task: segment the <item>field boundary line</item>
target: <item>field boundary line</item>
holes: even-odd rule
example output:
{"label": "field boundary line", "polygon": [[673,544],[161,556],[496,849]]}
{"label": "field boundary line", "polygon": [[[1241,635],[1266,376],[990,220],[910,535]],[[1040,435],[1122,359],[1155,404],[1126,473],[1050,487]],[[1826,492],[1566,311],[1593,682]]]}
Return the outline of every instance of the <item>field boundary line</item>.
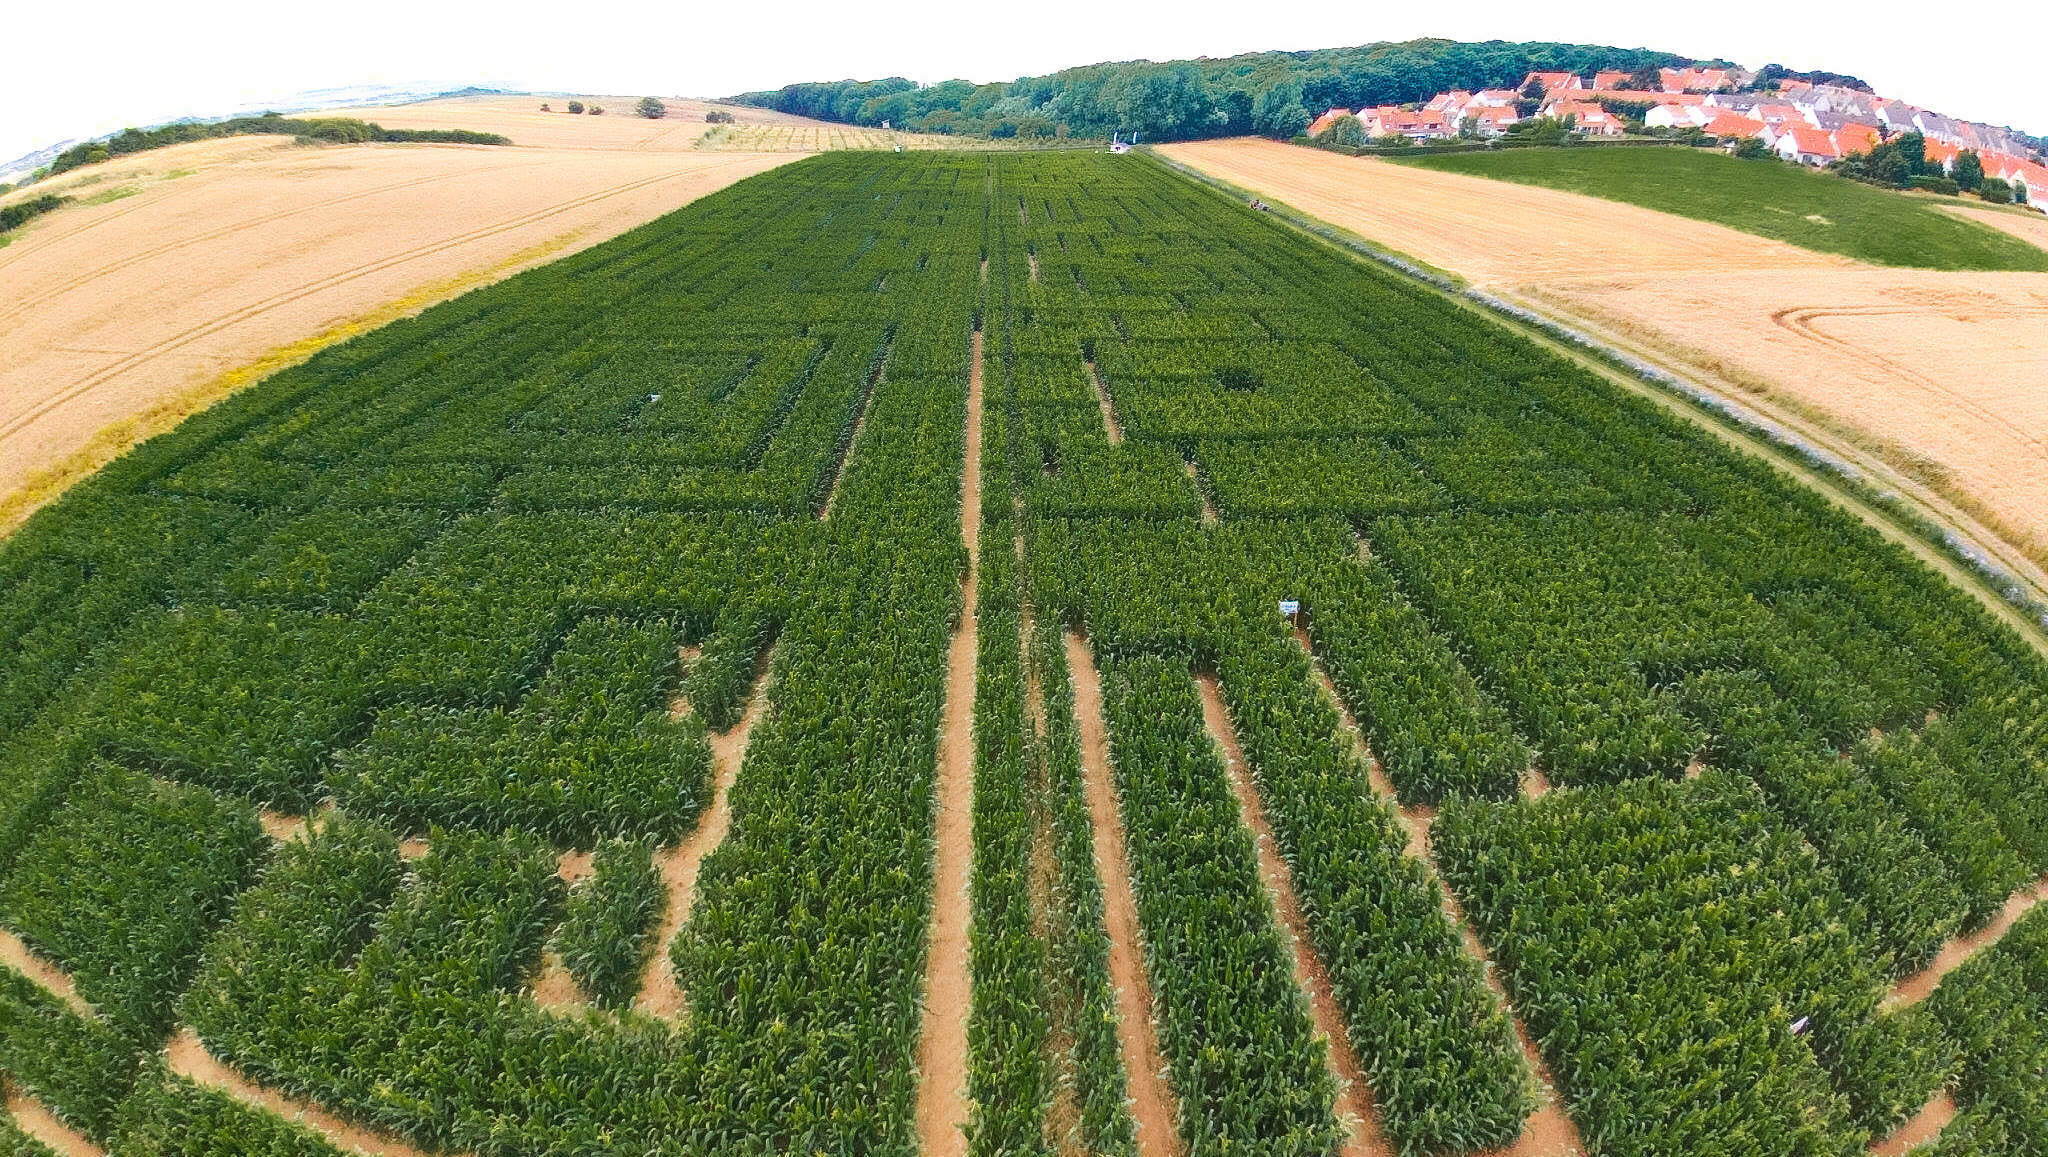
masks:
{"label": "field boundary line", "polygon": [[106,1151],[65,1122],[33,1096],[10,1080],[6,1092],[6,1110],[20,1129],[64,1157],[104,1157]]}
{"label": "field boundary line", "polygon": [[1900,979],[1881,1001],[1880,1009],[1887,1012],[1912,1006],[1933,993],[1944,977],[1981,952],[1995,946],[2016,923],[2037,905],[2048,900],[2048,876],[2010,895],[1998,915],[1980,929],[1951,939],[1944,943],[1932,962],[1918,972]]}
{"label": "field boundary line", "polygon": [[774,647],[772,643],[757,656],[757,671],[747,707],[739,722],[724,733],[708,733],[706,737],[712,753],[711,797],[690,834],[671,847],[657,851],[653,863],[667,890],[667,903],[653,932],[654,958],[631,1007],[651,1016],[674,1019],[686,1009],[686,998],[670,952],[674,939],[687,924],[694,907],[703,861],[723,843],[730,830],[732,792],[754,729],[770,709],[769,689]]}
{"label": "field boundary line", "polygon": [[1292,634],[1304,651],[1321,692],[1338,713],[1341,728],[1350,741],[1353,755],[1363,763],[1372,792],[1393,812],[1408,838],[1407,853],[1418,861],[1437,890],[1445,916],[1459,934],[1464,950],[1480,963],[1485,982],[1506,1012],[1526,1060],[1541,1086],[1541,1104],[1525,1122],[1519,1140],[1505,1149],[1494,1151],[1494,1157],[1559,1157],[1559,1147],[1574,1157],[1585,1157],[1587,1150],[1575,1122],[1567,1112],[1547,1064],[1505,988],[1489,955],[1437,868],[1429,835],[1436,813],[1429,807],[1404,808],[1388,776],[1367,743],[1360,727],[1313,648],[1304,628],[1297,627]]}
{"label": "field boundary line", "polygon": [[1240,818],[1253,835],[1261,876],[1273,907],[1275,922],[1287,942],[1296,982],[1307,999],[1314,1024],[1325,1042],[1325,1061],[1338,1083],[1335,1111],[1346,1138],[1338,1151],[1351,1157],[1390,1157],[1394,1153],[1380,1125],[1376,1100],[1349,1036],[1348,1023],[1336,1000],[1330,976],[1312,942],[1287,862],[1283,859],[1223,697],[1217,675],[1199,671],[1193,676],[1199,688],[1205,727],[1222,760],[1229,785],[1239,805]]}
{"label": "field boundary line", "polygon": [[1062,636],[1074,700],[1075,727],[1080,740],[1083,781],[1091,819],[1095,867],[1103,888],[1104,923],[1110,938],[1109,969],[1119,1011],[1118,1034],[1125,1067],[1139,1157],[1172,1157],[1182,1151],[1177,1095],[1171,1087],[1152,1012],[1153,1000],[1121,816],[1120,797],[1111,767],[1100,679],[1090,646],[1081,635],[1070,629]]}
{"label": "field boundary line", "polygon": [[[1782,468],[1953,579],[2043,654],[2048,656],[2048,589],[2007,567],[1981,542],[1986,539],[2017,549],[1968,518],[1945,517],[1903,484],[1896,491],[1883,489],[1865,474],[1878,473],[1889,481],[1891,470],[1869,471],[1825,449],[1793,429],[1795,422],[1781,421],[1690,377],[1664,370],[1536,310],[1466,286],[1462,280],[1375,245],[1303,212],[1269,200],[1267,216],[1283,226],[1358,258],[1366,258],[1534,340],[1618,385],[1701,425],[1728,443]],[[1242,191],[1236,185],[1147,150],[1153,161],[1220,196],[1237,199]]]}
{"label": "field boundary line", "polygon": [[972,871],[975,772],[974,709],[979,657],[977,620],[980,533],[984,334],[978,329],[973,333],[964,423],[960,526],[967,561],[959,623],[951,640],[933,793],[934,812],[933,901],[929,925],[923,1012],[919,1040],[915,1117],[925,1157],[955,1157],[966,1153],[969,1111],[967,1022],[971,1009],[969,889]]}
{"label": "field boundary line", "polygon": [[[165,1049],[166,1066],[176,1074],[219,1091],[252,1108],[272,1113],[317,1133],[343,1151],[362,1154],[366,1157],[430,1157],[429,1151],[383,1131],[357,1125],[311,1101],[288,1096],[246,1078],[213,1055],[190,1027],[182,1028]],[[449,1151],[459,1157],[462,1151]]]}

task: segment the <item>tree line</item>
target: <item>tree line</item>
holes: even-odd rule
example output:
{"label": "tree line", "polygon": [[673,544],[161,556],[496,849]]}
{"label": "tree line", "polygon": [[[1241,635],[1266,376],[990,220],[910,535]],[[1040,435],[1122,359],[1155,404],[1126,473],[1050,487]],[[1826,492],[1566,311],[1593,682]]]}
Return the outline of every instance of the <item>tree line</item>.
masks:
{"label": "tree line", "polygon": [[1647,50],[1542,42],[1461,42],[1432,39],[1296,52],[1265,52],[1213,59],[1100,63],[1005,83],[976,84],[960,78],[925,87],[905,78],[800,83],[734,97],[735,102],[823,120],[933,132],[1018,136],[1108,137],[1113,132],[1166,141],[1258,133],[1283,140],[1304,131],[1314,111],[1422,101],[1444,90],[1516,87],[1530,71],[1565,71],[1588,77],[1601,70],[1641,71],[1695,64],[1691,58]]}

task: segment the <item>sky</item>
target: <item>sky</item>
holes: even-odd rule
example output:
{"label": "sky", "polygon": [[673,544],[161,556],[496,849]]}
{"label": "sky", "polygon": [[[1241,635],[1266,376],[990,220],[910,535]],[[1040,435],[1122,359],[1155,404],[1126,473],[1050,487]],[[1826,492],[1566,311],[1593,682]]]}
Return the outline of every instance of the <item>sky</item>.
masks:
{"label": "sky", "polygon": [[1416,38],[1546,40],[1651,48],[1690,56],[1852,73],[1892,96],[1954,116],[2048,134],[2048,86],[2040,83],[2039,35],[1970,36],[1967,40],[1906,35],[1904,7],[1894,19],[1866,6],[1854,18],[1832,5],[1789,5],[1758,18],[1758,6],[1717,7],[1703,19],[1699,5],[1584,0],[1566,5],[1470,0],[1455,5],[1267,4],[1197,0],[1143,4],[1074,0],[1003,4],[908,0],[888,5],[782,0],[774,4],[646,2],[367,0],[302,8],[263,0],[195,0],[184,4],[105,0],[91,4],[21,4],[7,16],[9,50],[0,65],[0,162],[61,141],[177,119],[260,109],[307,90],[403,84],[441,90],[471,85],[543,92],[717,96],[799,81],[901,75],[927,83],[960,76],[983,83],[1107,60],[1222,56],[1267,49],[1297,50]]}

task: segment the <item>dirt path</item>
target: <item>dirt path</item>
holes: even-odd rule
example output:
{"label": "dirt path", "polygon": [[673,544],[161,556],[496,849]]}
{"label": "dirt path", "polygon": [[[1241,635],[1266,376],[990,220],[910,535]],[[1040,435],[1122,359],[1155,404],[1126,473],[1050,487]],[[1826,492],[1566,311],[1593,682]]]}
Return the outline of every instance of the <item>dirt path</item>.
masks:
{"label": "dirt path", "polygon": [[1198,466],[1191,458],[1183,461],[1184,470],[1200,500],[1202,509],[1200,515],[1201,524],[1208,527],[1216,526],[1220,521],[1220,515],[1208,491],[1204,486]]}
{"label": "dirt path", "polygon": [[1073,688],[1075,722],[1080,741],[1083,776],[1093,829],[1096,869],[1103,887],[1104,923],[1110,939],[1109,972],[1118,997],[1119,1035],[1141,1157],[1169,1157],[1183,1149],[1176,1125],[1178,1104],[1166,1077],[1166,1066],[1152,1014],[1152,996],[1143,958],[1142,936],[1129,869],[1118,795],[1111,769],[1100,678],[1087,642],[1070,631],[1063,640]]}
{"label": "dirt path", "polygon": [[1348,1135],[1340,1151],[1348,1157],[1381,1157],[1394,1153],[1380,1127],[1374,1099],[1349,1037],[1346,1019],[1338,1006],[1328,972],[1312,945],[1288,866],[1279,853],[1277,841],[1267,820],[1214,674],[1197,674],[1205,725],[1224,760],[1227,776],[1238,801],[1244,821],[1255,837],[1260,870],[1293,957],[1295,980],[1309,998],[1314,1024],[1327,1041],[1327,1061],[1340,1086],[1335,1110]]}
{"label": "dirt path", "polygon": [[2048,877],[2011,896],[1996,917],[1976,932],[1949,940],[1926,968],[1899,981],[1882,1001],[1881,1007],[1888,1011],[1912,1005],[1929,996],[1945,976],[1983,950],[1997,943],[2016,922],[2038,904],[2048,899]]}
{"label": "dirt path", "polygon": [[1115,413],[1106,387],[1101,378],[1096,365],[1093,361],[1085,362],[1089,379],[1100,406],[1108,440],[1111,445],[1121,444],[1124,439],[1124,433]]}
{"label": "dirt path", "polygon": [[1426,807],[1402,808],[1393,787],[1365,741],[1363,733],[1314,651],[1305,629],[1297,628],[1294,636],[1306,653],[1326,699],[1337,711],[1344,732],[1350,737],[1355,755],[1365,764],[1371,787],[1395,813],[1408,837],[1408,854],[1418,859],[1438,886],[1444,912],[1460,935],[1465,950],[1482,964],[1485,980],[1509,1015],[1515,1033],[1527,1061],[1542,1086],[1542,1106],[1525,1122],[1522,1134],[1512,1146],[1493,1152],[1495,1157],[1584,1157],[1586,1150],[1576,1126],[1564,1110],[1546,1062],[1514,1008],[1486,950],[1462,912],[1462,908],[1437,871],[1429,838],[1435,810]]}
{"label": "dirt path", "polygon": [[306,832],[308,824],[307,816],[291,815],[275,812],[268,809],[258,809],[258,818],[261,825],[269,836],[280,844],[287,843],[299,838]]}
{"label": "dirt path", "polygon": [[310,1102],[292,1098],[249,1081],[211,1055],[191,1028],[184,1028],[175,1036],[165,1051],[169,1069],[196,1082],[224,1092],[247,1105],[272,1112],[316,1132],[340,1149],[375,1157],[428,1157],[427,1151],[381,1131],[358,1126]]}
{"label": "dirt path", "polygon": [[38,1101],[11,1086],[6,1094],[6,1109],[20,1129],[64,1157],[104,1157],[105,1151],[61,1120]]}
{"label": "dirt path", "polygon": [[971,1000],[968,939],[970,912],[968,891],[972,858],[974,767],[973,713],[978,650],[977,603],[983,386],[983,336],[978,330],[973,337],[967,402],[960,527],[968,557],[961,617],[949,649],[949,664],[935,786],[936,824],[933,874],[934,900],[930,929],[923,1025],[919,1042],[916,1118],[923,1154],[955,1157],[966,1152],[967,1096],[967,1023]]}
{"label": "dirt path", "polygon": [[1944,1091],[1939,1094],[1896,1131],[1887,1137],[1873,1141],[1869,1150],[1873,1157],[1903,1157],[1912,1149],[1933,1139],[1954,1119],[1958,1110],[1954,1100]]}
{"label": "dirt path", "polygon": [[654,962],[634,1005],[639,1011],[656,1017],[675,1018],[684,1012],[685,996],[669,953],[670,943],[688,919],[696,898],[696,885],[703,860],[723,842],[729,832],[731,817],[730,796],[752,731],[769,708],[768,688],[774,648],[768,647],[759,658],[753,691],[741,720],[726,732],[707,735],[713,758],[712,797],[688,839],[655,855],[655,866],[667,889],[667,905],[652,934],[656,948]]}
{"label": "dirt path", "polygon": [[98,1018],[97,1010],[77,992],[72,978],[59,966],[36,953],[11,931],[0,928],[0,963],[15,969],[70,1006],[81,1015],[90,1018]]}

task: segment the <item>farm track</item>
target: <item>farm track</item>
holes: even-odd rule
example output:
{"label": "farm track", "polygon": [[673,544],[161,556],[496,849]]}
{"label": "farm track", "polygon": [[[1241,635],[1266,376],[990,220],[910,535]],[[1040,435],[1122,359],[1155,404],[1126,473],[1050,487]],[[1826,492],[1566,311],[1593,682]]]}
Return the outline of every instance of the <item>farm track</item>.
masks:
{"label": "farm track", "polygon": [[1171,1157],[1183,1150],[1177,1127],[1177,1100],[1166,1077],[1166,1066],[1152,1014],[1153,1003],[1127,853],[1119,796],[1111,768],[1100,677],[1087,641],[1070,630],[1063,638],[1070,673],[1085,788],[1094,836],[1095,867],[1103,888],[1104,922],[1110,940],[1109,971],[1118,998],[1119,1036],[1140,1157]]}
{"label": "farm track", "polygon": [[10,1086],[6,1098],[6,1109],[21,1130],[50,1148],[62,1157],[103,1157],[106,1151],[69,1126],[34,1098]]}
{"label": "farm track", "polygon": [[166,1048],[166,1063],[172,1072],[222,1092],[251,1107],[273,1113],[314,1131],[345,1152],[363,1153],[367,1157],[429,1157],[429,1151],[385,1133],[355,1124],[311,1102],[290,1097],[251,1081],[214,1057],[190,1028],[181,1029]]}
{"label": "farm track", "polygon": [[77,992],[72,978],[59,966],[35,952],[12,931],[0,927],[0,964],[15,969],[53,995],[61,999],[83,1017],[98,1018],[98,1011]]}
{"label": "farm track", "polygon": [[1898,982],[1882,1001],[1882,1009],[1891,1010],[1914,1005],[1932,994],[1945,976],[1980,952],[1996,944],[2016,922],[2048,897],[2048,877],[2010,896],[1998,915],[1982,928],[1946,942],[1928,966]]}
{"label": "farm track", "polygon": [[1326,1044],[1326,1061],[1339,1086],[1334,1110],[1346,1135],[1339,1151],[1347,1157],[1390,1157],[1393,1152],[1380,1126],[1376,1105],[1354,1048],[1327,969],[1313,946],[1287,863],[1283,859],[1246,762],[1216,676],[1205,672],[1195,675],[1200,692],[1205,726],[1217,747],[1244,823],[1254,836],[1261,873],[1290,952],[1297,984],[1307,997],[1314,1025]]}
{"label": "farm track", "polygon": [[974,708],[978,655],[977,602],[981,508],[981,458],[983,391],[983,335],[977,330],[973,336],[966,408],[960,518],[967,559],[960,620],[951,641],[936,774],[933,891],[922,1032],[919,1037],[916,1118],[922,1153],[930,1157],[955,1157],[966,1152],[967,1096],[967,1022],[971,1007],[969,960],[969,882],[973,856]]}
{"label": "farm track", "polygon": [[13,437],[35,421],[124,372],[239,323],[359,279],[543,221],[602,200],[616,197],[676,178],[680,174],[670,173],[639,179],[580,196],[500,222],[373,260],[292,288],[186,328],[142,350],[124,356],[0,424],[0,442]]}
{"label": "farm track", "polygon": [[1941,1092],[1904,1124],[1888,1136],[1874,1141],[1868,1150],[1873,1157],[1904,1157],[1908,1152],[1938,1136],[1957,1115],[1958,1109],[1952,1097],[1946,1092]]}
{"label": "farm track", "polygon": [[667,890],[667,904],[651,935],[655,946],[654,961],[633,1006],[642,1013],[671,1020],[683,1014],[687,1000],[670,954],[672,940],[688,920],[696,898],[698,879],[704,859],[722,843],[731,829],[731,792],[744,759],[751,733],[770,708],[769,688],[773,646],[763,648],[747,707],[740,721],[726,732],[707,735],[713,758],[712,796],[691,834],[681,843],[657,853],[653,862]]}
{"label": "farm track", "polygon": [[[1396,791],[1364,739],[1363,732],[1314,651],[1305,630],[1297,627],[1293,635],[1308,657],[1324,696],[1337,712],[1344,731],[1350,738],[1354,754],[1364,765],[1371,788],[1394,813],[1408,837],[1408,854],[1420,861],[1437,888],[1446,917],[1458,931],[1466,951],[1482,964],[1485,980],[1507,1012],[1527,1062],[1542,1086],[1542,1103],[1524,1124],[1523,1132],[1513,1145],[1493,1152],[1495,1157],[1585,1157],[1587,1150],[1572,1119],[1566,1113],[1549,1069],[1511,1000],[1477,934],[1466,919],[1460,905],[1437,870],[1428,835],[1435,811],[1426,807],[1406,808],[1400,804]],[[1532,773],[1540,784],[1541,773]]]}
{"label": "farm track", "polygon": [[1111,445],[1121,444],[1124,440],[1124,432],[1115,412],[1105,384],[1102,380],[1096,365],[1092,360],[1085,363],[1090,382],[1100,406],[1108,440]]}

